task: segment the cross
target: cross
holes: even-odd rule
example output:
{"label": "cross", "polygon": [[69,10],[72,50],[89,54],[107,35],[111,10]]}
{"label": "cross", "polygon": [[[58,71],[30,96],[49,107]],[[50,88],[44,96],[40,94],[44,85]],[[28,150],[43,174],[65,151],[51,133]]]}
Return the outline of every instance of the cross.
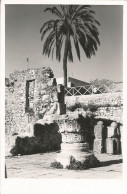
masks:
{"label": "cross", "polygon": [[29,58],[27,58],[27,70],[29,67]]}

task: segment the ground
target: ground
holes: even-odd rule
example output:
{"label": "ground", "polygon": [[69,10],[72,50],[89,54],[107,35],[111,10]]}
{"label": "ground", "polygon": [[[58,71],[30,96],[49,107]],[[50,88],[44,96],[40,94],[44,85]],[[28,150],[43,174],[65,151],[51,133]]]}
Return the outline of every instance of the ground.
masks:
{"label": "ground", "polygon": [[122,155],[118,155],[100,154],[95,154],[96,156],[100,161],[103,166],[97,168],[93,168],[86,170],[75,170],[59,169],[55,169],[50,166],[51,162],[54,162],[56,158],[57,152],[53,152],[51,153],[47,153],[39,154],[29,155],[10,157],[6,157],[7,174],[8,178],[80,178],[103,179],[107,178],[111,179],[122,178]]}

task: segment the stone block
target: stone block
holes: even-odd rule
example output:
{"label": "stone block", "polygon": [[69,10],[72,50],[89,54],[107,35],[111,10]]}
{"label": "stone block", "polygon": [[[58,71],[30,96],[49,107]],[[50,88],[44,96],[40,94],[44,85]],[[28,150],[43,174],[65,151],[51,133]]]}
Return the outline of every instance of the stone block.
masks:
{"label": "stone block", "polygon": [[62,137],[62,142],[65,143],[81,143],[85,142],[85,139],[83,134],[75,133],[61,133]]}
{"label": "stone block", "polygon": [[94,134],[96,139],[102,139],[103,135],[103,130],[100,126],[99,128],[97,125],[94,127]]}
{"label": "stone block", "polygon": [[65,120],[65,130],[68,132],[79,132],[80,130],[80,126],[77,121],[77,119],[70,120],[68,119],[69,120]]}
{"label": "stone block", "polygon": [[94,134],[96,139],[102,139],[104,136],[104,126],[102,121],[99,121],[95,127],[94,128]]}
{"label": "stone block", "polygon": [[106,141],[106,153],[113,154],[114,153],[113,150],[113,139],[111,138],[107,138]]}
{"label": "stone block", "polygon": [[72,143],[68,144],[70,143],[66,144],[68,143],[61,143],[61,149],[63,153],[67,153],[71,155],[73,151],[74,152],[76,153],[77,152],[84,152],[89,151],[89,143],[85,142],[87,143],[76,143],[70,144]]}
{"label": "stone block", "polygon": [[114,122],[110,125],[112,126],[107,127],[108,131],[107,136],[108,138],[113,137],[120,138],[120,131],[116,122]]}
{"label": "stone block", "polygon": [[106,141],[106,153],[113,154],[120,154],[120,140],[116,138],[107,138]]}
{"label": "stone block", "polygon": [[15,143],[14,147],[9,151],[14,155],[18,155],[19,154],[23,155],[41,153],[50,151],[59,150],[60,148],[61,141],[61,137],[60,134],[45,134],[45,136],[43,137],[17,137]]}
{"label": "stone block", "polygon": [[104,151],[104,141],[101,139],[95,139],[94,142],[94,149],[93,147],[94,152],[101,153],[105,152]]}
{"label": "stone block", "polygon": [[64,130],[66,129],[65,126],[65,120],[59,120],[58,122],[59,128],[59,130],[61,133],[66,131]]}
{"label": "stone block", "polygon": [[112,122],[111,125],[114,129],[117,128],[118,124],[116,122]]}
{"label": "stone block", "polygon": [[62,143],[61,146],[61,151],[57,155],[56,161],[61,163],[63,166],[63,168],[73,169],[74,170],[87,169],[92,167],[96,167],[99,166],[99,162],[96,157],[95,157],[93,152],[88,151],[88,147],[87,143],[85,144],[81,143],[77,143],[71,144]]}
{"label": "stone block", "polygon": [[107,135],[108,139],[109,138],[114,136],[114,127],[108,126],[110,127],[107,127],[108,130],[107,133],[108,131]]}

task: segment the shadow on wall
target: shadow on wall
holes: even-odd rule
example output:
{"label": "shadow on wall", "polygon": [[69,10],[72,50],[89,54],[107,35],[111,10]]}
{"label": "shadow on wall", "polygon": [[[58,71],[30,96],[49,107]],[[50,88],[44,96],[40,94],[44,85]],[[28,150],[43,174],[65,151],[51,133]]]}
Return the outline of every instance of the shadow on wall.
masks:
{"label": "shadow on wall", "polygon": [[[95,151],[93,152],[102,153],[106,153],[117,154],[121,153],[122,147],[121,149],[121,145],[120,138],[121,134],[117,134],[119,130],[120,125],[118,125],[114,130],[113,126],[110,126],[112,122],[108,120],[104,121],[105,120],[101,121],[98,122],[98,120],[91,116],[87,116],[86,119],[83,115],[79,115],[79,117],[77,120],[80,126],[80,132],[84,137],[84,142],[88,142],[89,144],[89,149]],[[61,149],[62,137],[60,132],[59,134],[59,124],[56,122],[55,122],[48,124],[49,123],[42,124],[44,123],[36,123],[34,126],[34,136],[30,137],[26,136],[27,137],[23,137],[17,136],[15,143],[15,146],[11,149],[11,153],[14,155],[18,155],[19,154],[23,155],[41,153],[52,151],[56,151]],[[110,130],[110,127],[114,131],[111,137],[110,138],[108,134],[107,136],[107,130]]]}
{"label": "shadow on wall", "polygon": [[35,124],[34,127],[34,136],[32,137],[17,137],[15,144],[16,145],[12,148],[11,153],[14,155],[19,155],[17,154],[26,155],[31,154],[42,153],[51,151],[55,151],[60,150],[61,140],[61,135],[62,134],[58,133],[59,128],[58,124],[54,122],[54,123],[42,125],[43,124]]}
{"label": "shadow on wall", "polygon": [[94,138],[95,138],[94,133],[94,128],[96,121],[92,116],[89,117],[88,115],[86,118],[81,115],[79,115],[78,121],[81,126],[81,132],[82,132],[84,136],[85,142],[88,142],[89,144],[90,151],[91,150],[93,150]]}
{"label": "shadow on wall", "polygon": [[[85,141],[89,143],[89,148],[95,152],[100,153],[107,153],[116,154],[120,154],[122,153],[121,138],[121,133],[120,129],[121,125],[120,123],[116,123],[116,126],[118,127],[114,128],[113,129],[112,124],[114,124],[113,120],[103,119],[95,119],[95,118],[91,116],[87,116],[85,119],[82,115],[79,115],[78,121],[81,127],[81,133],[83,133]],[[110,130],[113,130],[111,137],[109,136]],[[98,123],[102,123],[102,127],[100,124]]]}

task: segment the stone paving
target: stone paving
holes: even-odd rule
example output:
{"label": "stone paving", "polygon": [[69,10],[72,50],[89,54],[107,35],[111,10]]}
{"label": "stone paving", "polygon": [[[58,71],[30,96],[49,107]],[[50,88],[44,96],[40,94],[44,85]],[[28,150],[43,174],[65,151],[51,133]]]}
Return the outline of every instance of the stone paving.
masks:
{"label": "stone paving", "polygon": [[111,179],[122,178],[122,155],[117,155],[99,154],[95,154],[97,158],[101,161],[102,166],[98,168],[93,168],[86,170],[75,170],[59,169],[55,169],[50,166],[51,162],[54,162],[56,157],[56,152],[49,153],[37,154],[33,155],[29,155],[10,157],[6,157],[6,161],[7,171],[8,178],[55,178],[75,178],[82,179],[80,178],[102,179],[107,178]]}

